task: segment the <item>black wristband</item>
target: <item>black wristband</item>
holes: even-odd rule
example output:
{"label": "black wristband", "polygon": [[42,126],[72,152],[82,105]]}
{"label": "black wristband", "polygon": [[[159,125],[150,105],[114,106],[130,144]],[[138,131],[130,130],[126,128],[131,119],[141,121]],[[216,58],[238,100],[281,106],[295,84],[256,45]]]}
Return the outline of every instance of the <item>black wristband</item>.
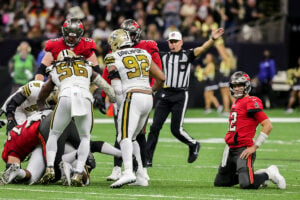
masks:
{"label": "black wristband", "polygon": [[102,75],[101,69],[100,69],[99,65],[96,65],[92,67],[94,71],[101,75]]}
{"label": "black wristband", "polygon": [[46,74],[46,70],[47,66],[42,63],[41,63],[39,68],[38,69],[36,74],[41,74],[45,76]]}

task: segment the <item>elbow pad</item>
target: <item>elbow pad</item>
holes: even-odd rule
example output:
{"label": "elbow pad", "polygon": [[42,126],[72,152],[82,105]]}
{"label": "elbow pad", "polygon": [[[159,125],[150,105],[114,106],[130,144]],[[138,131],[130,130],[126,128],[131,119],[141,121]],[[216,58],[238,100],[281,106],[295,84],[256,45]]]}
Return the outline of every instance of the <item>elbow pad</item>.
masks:
{"label": "elbow pad", "polygon": [[93,82],[101,89],[105,91],[105,92],[109,97],[111,102],[116,102],[116,96],[113,88],[99,75],[97,75]]}

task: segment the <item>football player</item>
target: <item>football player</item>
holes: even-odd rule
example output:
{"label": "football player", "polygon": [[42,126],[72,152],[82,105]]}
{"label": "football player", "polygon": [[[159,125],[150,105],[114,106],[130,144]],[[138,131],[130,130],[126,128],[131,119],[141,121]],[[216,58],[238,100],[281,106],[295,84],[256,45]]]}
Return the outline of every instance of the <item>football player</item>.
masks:
{"label": "football player", "polygon": [[[159,54],[159,50],[157,46],[157,43],[153,40],[140,40],[141,31],[142,31],[140,26],[135,20],[131,19],[128,19],[124,20],[120,27],[120,28],[125,30],[129,32],[133,44],[132,48],[139,48],[147,51],[151,56],[153,62],[162,70],[161,58],[160,58]],[[140,146],[141,154],[144,168],[146,174],[147,172],[145,167],[147,166],[146,159],[145,146],[146,148],[146,140],[145,136],[146,132],[146,128],[147,120],[141,132],[142,133],[137,136],[137,140]],[[119,158],[114,158],[114,167],[110,176],[107,177],[107,180],[111,180],[114,181],[118,179],[121,175],[121,172],[122,160],[118,159]],[[108,77],[108,72],[106,66],[105,68],[102,75],[102,76],[107,82],[111,82],[110,81]],[[155,79],[153,79],[150,75],[149,79],[151,87],[154,83]],[[116,138],[115,143],[116,148],[120,148]],[[102,93],[102,96],[105,97],[105,93]],[[116,114],[117,112],[118,111],[114,112]],[[116,123],[116,118],[115,121]],[[116,135],[117,137],[117,132]]]}
{"label": "football player", "polygon": [[[137,48],[131,48],[133,44],[130,37],[129,33],[123,29],[117,29],[111,33],[108,39],[108,42],[113,52],[109,54],[104,59],[109,73],[109,77],[111,80],[111,84],[115,91],[117,103],[119,109],[117,122],[118,128],[117,132],[118,134],[117,139],[120,145],[124,164],[124,171],[121,177],[110,186],[113,188],[119,188],[126,184],[132,183],[136,181],[143,182],[143,186],[148,186],[148,180],[144,175],[144,171],[141,160],[139,144],[135,141],[137,136],[144,126],[146,122],[153,105],[152,93],[158,90],[162,86],[165,79],[164,75],[162,72],[152,60],[151,56],[147,51]],[[132,154],[134,154],[137,160],[139,165],[135,176],[133,173],[132,158]],[[153,76],[156,80],[152,87],[150,86],[149,79],[150,75]]]}
{"label": "football player", "polygon": [[45,45],[45,50],[46,52],[42,60],[39,68],[35,77],[35,80],[39,80],[43,81],[46,74],[46,68],[50,66],[54,60],[56,60],[59,53],[63,50],[68,49],[72,50],[75,54],[79,56],[83,56],[86,60],[92,62],[93,69],[99,73],[100,73],[100,70],[95,52],[96,48],[96,44],[93,39],[84,37],[82,37],[84,33],[84,27],[82,23],[79,19],[75,18],[71,18],[66,20],[63,24],[61,28],[62,33],[62,37],[48,40]]}
{"label": "football player", "polygon": [[[279,172],[277,166],[273,165],[265,169],[261,169],[254,173],[254,162],[256,158],[256,151],[267,139],[272,129],[272,125],[268,117],[264,112],[262,102],[258,97],[248,95],[251,89],[250,77],[244,72],[238,71],[233,74],[230,79],[230,91],[235,100],[232,105],[229,120],[229,126],[227,134],[225,136],[225,141],[227,145],[224,150],[222,162],[215,178],[214,185],[218,187],[227,187],[239,184],[241,189],[257,189],[266,181],[270,180],[276,184],[279,189],[286,189],[286,183],[284,177]],[[253,140],[259,123],[262,127],[261,131],[254,141]]]}
{"label": "football player", "polygon": [[49,138],[47,142],[47,166],[46,171],[41,181],[45,183],[49,182],[55,177],[54,166],[54,162],[57,149],[57,141],[60,136],[71,120],[74,119],[81,141],[78,150],[78,155],[77,164],[74,175],[72,177],[72,185],[81,185],[82,179],[82,173],[84,169],[84,165],[88,156],[90,147],[90,133],[92,129],[93,119],[93,108],[92,106],[93,98],[89,90],[91,82],[95,83],[98,87],[106,92],[110,98],[111,102],[115,102],[115,93],[112,87],[98,74],[92,70],[92,63],[85,60],[81,57],[79,57],[71,50],[67,49],[60,52],[58,56],[58,61],[49,67],[50,73],[47,81],[39,94],[37,103],[39,109],[43,109],[45,101],[51,90],[56,86],[58,87],[59,93],[58,97],[59,99],[53,115],[53,119],[50,128]]}
{"label": "football player", "polygon": [[[2,157],[6,164],[6,169],[0,179],[0,184],[6,184],[10,183],[14,180],[19,181],[28,181],[29,184],[34,184],[40,179],[45,168],[46,159],[45,154],[46,144],[49,134],[52,111],[46,110],[36,113],[27,119],[24,123],[13,128],[8,135],[3,151]],[[80,143],[80,139],[75,125],[72,120],[58,140],[58,148],[54,166],[55,172],[55,182],[61,178],[61,171],[60,167],[65,167],[59,165],[62,159],[62,155],[66,153],[71,152],[75,149],[77,149]],[[119,157],[121,157],[121,152],[108,143],[101,141],[91,141],[91,151],[92,153],[96,152],[103,153]],[[95,166],[95,162],[90,154],[86,163],[89,173]],[[32,153],[26,169],[21,169],[21,163],[30,153]]]}
{"label": "football player", "polygon": [[[33,81],[30,81],[25,85],[21,87],[13,94],[6,100],[1,109],[5,114],[7,119],[7,133],[14,127],[21,124],[29,117],[33,114],[35,114],[37,110],[37,98],[40,91],[44,83],[44,82],[37,80]],[[52,97],[56,98],[53,95],[50,100],[50,97],[48,103],[54,102],[56,100],[52,98]],[[47,103],[47,107],[50,108],[50,104]]]}

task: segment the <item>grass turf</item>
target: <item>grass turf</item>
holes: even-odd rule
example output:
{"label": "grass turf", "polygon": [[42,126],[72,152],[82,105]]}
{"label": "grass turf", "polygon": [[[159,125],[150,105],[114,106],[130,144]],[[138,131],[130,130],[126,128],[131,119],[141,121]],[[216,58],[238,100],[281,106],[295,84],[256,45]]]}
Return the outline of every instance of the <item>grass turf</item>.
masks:
{"label": "grass turf", "polygon": [[[154,157],[152,168],[148,168],[148,172],[151,178],[149,187],[133,187],[125,186],[119,189],[112,189],[108,186],[112,183],[106,181],[106,177],[111,173],[113,162],[112,156],[100,154],[94,154],[98,165],[91,174],[91,185],[82,188],[68,187],[61,186],[60,183],[53,185],[35,185],[31,186],[23,185],[10,185],[0,186],[0,198],[3,199],[246,199],[300,199],[300,139],[299,135],[300,123],[273,123],[274,128],[266,143],[257,151],[257,157],[255,165],[255,169],[264,168],[272,164],[277,165],[282,175],[286,178],[287,186],[287,190],[278,190],[274,184],[270,183],[268,188],[256,190],[241,190],[237,186],[229,188],[217,188],[213,187],[214,178],[221,160],[224,144],[222,141],[227,129],[227,123],[203,123],[199,124],[185,123],[184,128],[189,134],[201,142],[202,146],[200,151],[199,158],[192,164],[187,163],[188,147],[175,139],[170,132],[169,123],[166,123],[161,131],[158,145]],[[115,133],[113,124],[95,124],[92,135],[92,140],[103,140],[113,144],[114,142]],[[189,109],[185,118],[200,118],[209,117],[220,118],[215,112],[208,115],[203,115],[203,110],[197,109]],[[300,117],[300,113],[295,113],[291,115],[285,115],[283,110],[265,110],[270,117]],[[4,141],[5,137],[5,127],[0,130],[0,141]],[[97,111],[95,111],[95,118],[106,118]],[[0,165],[0,170],[3,171],[5,165],[3,161]],[[26,163],[22,165],[25,167]]]}

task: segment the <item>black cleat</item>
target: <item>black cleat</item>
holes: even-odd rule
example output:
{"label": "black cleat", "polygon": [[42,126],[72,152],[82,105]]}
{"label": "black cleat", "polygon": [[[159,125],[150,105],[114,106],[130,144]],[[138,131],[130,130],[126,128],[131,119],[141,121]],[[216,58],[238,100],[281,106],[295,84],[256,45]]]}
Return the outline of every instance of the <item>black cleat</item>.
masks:
{"label": "black cleat", "polygon": [[198,156],[199,150],[201,146],[199,142],[196,142],[196,144],[189,146],[189,152],[188,163],[192,163],[196,160]]}

